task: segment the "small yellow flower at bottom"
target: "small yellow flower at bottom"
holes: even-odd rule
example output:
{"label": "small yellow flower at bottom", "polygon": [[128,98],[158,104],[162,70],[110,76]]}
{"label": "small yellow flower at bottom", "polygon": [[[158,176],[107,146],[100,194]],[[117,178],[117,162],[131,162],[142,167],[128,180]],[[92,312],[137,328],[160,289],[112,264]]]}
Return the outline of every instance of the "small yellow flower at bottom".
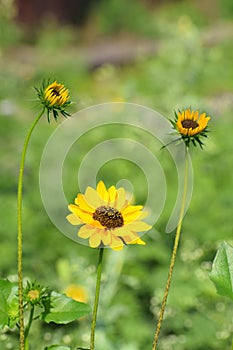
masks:
{"label": "small yellow flower at bottom", "polygon": [[43,81],[41,88],[35,88],[37,92],[37,94],[41,102],[45,107],[47,111],[48,120],[50,123],[50,113],[53,113],[54,118],[56,121],[59,113],[59,112],[65,117],[69,116],[69,114],[65,111],[66,107],[70,105],[71,102],[68,89],[62,84],[55,81],[53,83],[49,83],[49,80],[47,83]]}
{"label": "small yellow flower at bottom", "polygon": [[39,299],[40,295],[40,291],[36,289],[34,290],[30,290],[27,294],[28,297],[30,301],[40,300]]}
{"label": "small yellow flower at bottom", "polygon": [[190,108],[182,111],[175,112],[175,119],[171,122],[174,128],[178,131],[186,145],[188,147],[191,141],[196,147],[196,141],[202,149],[203,143],[200,139],[200,137],[207,137],[207,129],[208,123],[211,118],[204,113],[201,114],[197,111],[193,111],[192,112]]}
{"label": "small yellow flower at bottom", "polygon": [[84,194],[78,194],[75,200],[75,204],[70,204],[68,207],[72,214],[67,215],[67,220],[73,225],[82,225],[78,232],[78,236],[84,239],[89,239],[89,244],[91,248],[104,247],[109,247],[115,250],[119,250],[123,248],[124,245],[133,244],[139,244],[144,245],[145,243],[140,237],[138,233],[148,231],[152,227],[143,221],[142,220],[147,216],[147,212],[142,212],[143,206],[140,205],[132,206],[126,198],[124,188],[116,189],[114,185],[107,189],[102,181],[100,181],[97,186],[96,190],[88,186]]}
{"label": "small yellow flower at bottom", "polygon": [[74,284],[71,284],[66,288],[65,293],[67,296],[77,301],[85,303],[88,301],[88,295],[86,289],[82,286]]}
{"label": "small yellow flower at bottom", "polygon": [[42,307],[44,302],[46,301],[49,295],[49,292],[47,288],[39,285],[39,284],[35,282],[29,283],[27,280],[27,285],[24,289],[23,296],[24,294],[24,300],[28,303],[32,305],[37,305]]}

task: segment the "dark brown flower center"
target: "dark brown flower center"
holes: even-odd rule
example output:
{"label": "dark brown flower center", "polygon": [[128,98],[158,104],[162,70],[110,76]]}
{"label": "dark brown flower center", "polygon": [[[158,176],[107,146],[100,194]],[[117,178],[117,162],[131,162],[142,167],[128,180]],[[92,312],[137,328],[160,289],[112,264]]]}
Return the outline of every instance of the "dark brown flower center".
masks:
{"label": "dark brown flower center", "polygon": [[58,90],[55,88],[53,88],[51,92],[51,94],[57,96],[57,98],[60,94],[59,90]]}
{"label": "dark brown flower center", "polygon": [[116,209],[111,207],[101,206],[100,205],[95,211],[93,215],[93,219],[99,221],[101,225],[109,229],[114,228],[121,227],[124,225],[124,221],[121,213]]}
{"label": "dark brown flower center", "polygon": [[188,119],[184,120],[181,122],[181,123],[184,128],[188,129],[192,128],[193,129],[197,128],[199,125],[196,121]]}

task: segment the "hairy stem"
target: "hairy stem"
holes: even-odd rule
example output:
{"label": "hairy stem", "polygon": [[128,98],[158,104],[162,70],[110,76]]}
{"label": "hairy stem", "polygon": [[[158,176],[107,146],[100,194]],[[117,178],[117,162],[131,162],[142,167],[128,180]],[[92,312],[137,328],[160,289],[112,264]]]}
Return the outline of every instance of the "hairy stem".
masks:
{"label": "hairy stem", "polygon": [[93,311],[92,320],[91,331],[90,350],[94,350],[95,344],[95,335],[96,323],[97,315],[99,300],[100,289],[101,281],[102,264],[104,248],[100,248],[99,251],[99,255],[97,268],[97,272],[96,287],[94,304]]}
{"label": "hairy stem", "polygon": [[19,310],[19,316],[20,338],[20,350],[25,350],[24,339],[24,321],[23,298],[23,269],[22,258],[23,244],[22,221],[22,202],[23,182],[24,170],[26,154],[28,146],[29,141],[32,133],[36,125],[40,119],[44,112],[45,108],[43,109],[38,116],[37,116],[28,132],[25,140],[21,158],[18,181],[18,189],[17,212],[17,228],[18,250],[18,288]]}
{"label": "hairy stem", "polygon": [[189,167],[188,149],[186,149],[185,160],[185,168],[184,183],[183,194],[180,212],[178,224],[176,232],[175,237],[173,248],[172,255],[169,268],[168,276],[166,284],[163,298],[160,310],[159,317],[155,333],[152,350],[156,350],[162,324],[168,296],[174,267],[179,243],[181,230],[183,219],[187,194],[188,179]]}

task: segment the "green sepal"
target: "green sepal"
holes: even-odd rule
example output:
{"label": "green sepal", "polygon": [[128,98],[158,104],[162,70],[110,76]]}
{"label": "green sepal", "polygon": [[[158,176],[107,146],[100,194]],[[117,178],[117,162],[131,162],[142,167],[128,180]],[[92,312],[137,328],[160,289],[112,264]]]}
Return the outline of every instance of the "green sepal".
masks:
{"label": "green sepal", "polygon": [[7,280],[0,280],[0,329],[1,329],[6,326],[13,328],[16,324],[18,321],[18,299],[17,295],[18,287],[16,283],[13,283]]}
{"label": "green sepal", "polygon": [[217,290],[218,294],[229,297],[233,300],[233,247],[228,244],[227,242],[223,242],[218,250],[213,262],[212,269],[209,275],[211,280],[213,281]]}
{"label": "green sepal", "polygon": [[70,298],[63,294],[58,293],[53,291],[50,295],[50,298],[44,303],[45,311],[41,315],[41,319],[47,323],[53,322],[59,324],[66,324],[89,314],[90,314],[91,310],[90,305],[76,301]]}

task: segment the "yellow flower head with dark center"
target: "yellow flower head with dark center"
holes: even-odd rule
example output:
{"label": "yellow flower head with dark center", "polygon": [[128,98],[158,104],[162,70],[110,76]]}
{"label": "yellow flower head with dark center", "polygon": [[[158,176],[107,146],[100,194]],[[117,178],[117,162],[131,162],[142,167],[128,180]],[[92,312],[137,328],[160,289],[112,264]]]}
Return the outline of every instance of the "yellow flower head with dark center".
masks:
{"label": "yellow flower head with dark center", "polygon": [[46,88],[44,94],[45,101],[46,101],[49,107],[55,107],[53,106],[61,107],[65,105],[63,104],[66,104],[70,97],[69,98],[69,93],[68,91],[63,84],[60,84],[55,81]]}
{"label": "yellow flower head with dark center", "polygon": [[191,109],[186,109],[186,110],[175,112],[175,120],[171,121],[173,125],[174,128],[178,131],[185,143],[188,148],[190,141],[196,146],[196,141],[200,146],[202,149],[203,143],[200,139],[200,137],[207,137],[206,133],[208,132],[207,128],[210,117],[205,114],[207,113],[201,113],[200,115],[198,111],[191,111]]}
{"label": "yellow flower head with dark center", "polygon": [[56,121],[59,113],[59,112],[65,117],[69,116],[69,115],[65,110],[67,106],[71,103],[68,89],[62,84],[57,82],[58,81],[54,81],[51,85],[48,81],[48,83],[43,82],[42,87],[39,89],[35,88],[37,92],[38,96],[40,100],[47,110],[48,121],[50,121],[50,113],[52,113]]}
{"label": "yellow flower head with dark center", "polygon": [[115,250],[119,250],[123,248],[124,245],[133,244],[140,244],[144,245],[145,243],[140,237],[138,233],[149,230],[151,226],[142,221],[147,215],[147,212],[142,212],[143,206],[139,205],[135,206],[130,205],[129,201],[127,200],[124,188],[117,189],[112,185],[108,190],[102,181],[100,181],[97,186],[96,190],[88,186],[84,194],[78,194],[75,200],[75,204],[70,204],[68,207],[72,214],[67,215],[67,220],[73,225],[82,225],[78,232],[78,236],[84,239],[89,239],[89,244],[91,248],[102,247],[109,247]]}

